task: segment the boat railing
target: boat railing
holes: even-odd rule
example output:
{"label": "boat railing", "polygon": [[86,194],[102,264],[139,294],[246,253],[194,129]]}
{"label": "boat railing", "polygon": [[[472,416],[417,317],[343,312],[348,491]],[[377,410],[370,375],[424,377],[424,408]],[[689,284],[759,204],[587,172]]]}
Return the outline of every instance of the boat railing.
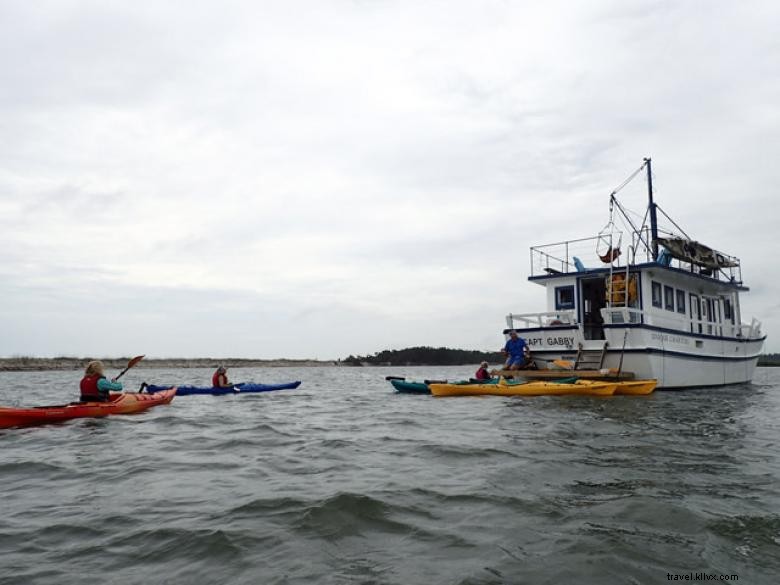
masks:
{"label": "boat railing", "polygon": [[574,310],[564,310],[560,311],[517,314],[509,314],[506,319],[507,325],[509,329],[549,328],[560,327],[569,327],[577,324],[576,318],[576,314]]}
{"label": "boat railing", "polygon": [[643,319],[643,311],[639,309],[624,307],[607,307],[600,310],[604,324],[635,324],[642,323]]}
{"label": "boat railing", "polygon": [[[573,273],[585,271],[589,268],[603,268],[609,266],[609,262],[605,262],[600,258],[599,254],[607,255],[612,249],[612,242],[616,243],[615,248],[619,248],[616,242],[621,241],[620,232],[615,233],[536,246],[530,247],[531,276],[548,274]],[[626,240],[624,248],[612,265],[618,268],[628,255],[628,248],[631,242]]]}
{"label": "boat railing", "polygon": [[[618,231],[587,238],[576,239],[530,247],[531,276],[550,274],[565,274],[581,272],[597,268],[608,268],[611,263],[602,259],[615,249],[620,249],[620,255],[616,257],[612,263],[612,270],[619,269],[627,263],[632,264],[652,261],[651,249],[647,246],[650,236],[647,229],[643,229],[640,235],[635,233],[623,240],[623,233]],[[716,280],[742,285],[741,263],[737,257],[725,256],[734,266],[714,269],[705,267],[668,256],[662,261],[659,255],[659,260],[663,265]]]}
{"label": "boat railing", "polygon": [[604,324],[614,325],[633,324],[642,323],[671,330],[718,337],[741,337],[747,339],[755,339],[761,337],[761,323],[754,318],[750,324],[734,324],[727,320],[720,322],[710,320],[706,318],[695,318],[661,310],[650,309],[646,310],[624,307],[607,307],[600,310]]}

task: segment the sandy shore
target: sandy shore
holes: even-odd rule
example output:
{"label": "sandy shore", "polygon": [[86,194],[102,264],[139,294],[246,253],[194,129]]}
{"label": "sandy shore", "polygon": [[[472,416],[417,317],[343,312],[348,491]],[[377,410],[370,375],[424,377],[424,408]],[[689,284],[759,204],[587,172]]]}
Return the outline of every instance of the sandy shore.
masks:
{"label": "sandy shore", "polygon": [[[135,369],[170,368],[214,368],[218,365],[222,365],[228,368],[251,367],[297,367],[330,366],[339,365],[335,361],[281,359],[271,360],[227,358],[167,358],[163,359],[147,358],[136,364]],[[126,367],[130,358],[79,358],[67,357],[47,358],[25,357],[15,357],[13,358],[0,358],[0,371],[32,371],[55,370],[82,370],[91,359],[100,359],[107,369],[116,369],[120,370]]]}

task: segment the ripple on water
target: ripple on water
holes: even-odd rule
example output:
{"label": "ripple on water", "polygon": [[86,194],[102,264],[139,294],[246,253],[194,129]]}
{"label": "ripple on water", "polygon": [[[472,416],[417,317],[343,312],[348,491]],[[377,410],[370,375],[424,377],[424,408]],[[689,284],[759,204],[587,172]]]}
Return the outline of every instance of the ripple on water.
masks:
{"label": "ripple on water", "polygon": [[[684,392],[659,392],[650,397],[442,400],[393,394],[385,374],[452,379],[470,375],[470,368],[394,369],[311,368],[307,369],[248,369],[234,374],[244,379],[276,381],[303,379],[302,392],[221,398],[187,397],[143,414],[0,433],[3,513],[0,517],[0,546],[3,568],[0,584],[67,585],[109,582],[119,585],[374,583],[384,584],[633,583],[665,582],[667,572],[708,571],[737,574],[743,582],[773,584],[780,569],[780,456],[775,448],[780,438],[780,370],[761,371],[762,385]],[[68,392],[52,393],[52,388],[77,383],[78,375],[48,372],[15,377],[0,372],[0,405],[22,400],[29,404],[69,400]],[[162,379],[196,382],[211,372],[173,370],[156,374]]]}

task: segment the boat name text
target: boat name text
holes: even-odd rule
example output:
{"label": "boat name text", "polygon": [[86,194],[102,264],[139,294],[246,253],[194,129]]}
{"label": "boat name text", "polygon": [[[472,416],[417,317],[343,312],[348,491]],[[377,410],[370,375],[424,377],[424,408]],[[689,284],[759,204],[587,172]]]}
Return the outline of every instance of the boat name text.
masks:
{"label": "boat name text", "polygon": [[690,345],[690,340],[683,336],[658,333],[654,333],[651,335],[651,339],[664,342],[681,344],[686,345]]}
{"label": "boat name text", "polygon": [[529,347],[545,345],[545,340],[547,346],[557,346],[574,347],[574,337],[548,337],[545,339],[541,337],[535,337],[533,338],[527,338],[526,341]]}

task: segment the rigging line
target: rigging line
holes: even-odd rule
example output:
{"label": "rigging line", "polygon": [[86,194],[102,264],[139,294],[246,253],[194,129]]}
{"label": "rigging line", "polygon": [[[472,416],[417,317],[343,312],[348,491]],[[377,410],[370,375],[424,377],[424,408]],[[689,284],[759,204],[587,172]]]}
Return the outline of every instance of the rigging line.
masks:
{"label": "rigging line", "polygon": [[620,203],[614,195],[609,196],[614,202],[623,216],[628,222],[634,232],[638,234],[640,240],[649,250],[650,246],[649,243],[645,241],[642,235],[641,230],[637,229],[636,227]]}
{"label": "rigging line", "polygon": [[660,206],[656,205],[656,208],[660,210],[667,219],[672,222],[672,223],[686,238],[690,240],[691,239],[689,235],[666,213]]}
{"label": "rigging line", "polygon": [[646,160],[641,166],[626,179],[617,187],[611,192],[610,196],[614,196],[637,176],[645,167],[647,163],[646,164]]}

